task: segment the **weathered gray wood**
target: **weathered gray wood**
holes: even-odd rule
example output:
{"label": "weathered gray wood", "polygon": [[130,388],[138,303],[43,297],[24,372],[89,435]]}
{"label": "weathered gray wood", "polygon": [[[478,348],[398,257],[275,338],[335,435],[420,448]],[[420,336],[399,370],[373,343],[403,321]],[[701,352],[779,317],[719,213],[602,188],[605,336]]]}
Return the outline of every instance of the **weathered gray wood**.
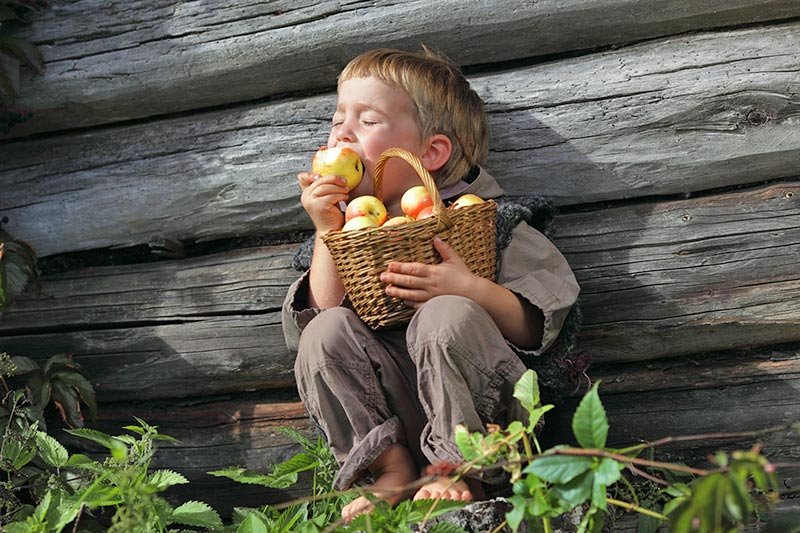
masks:
{"label": "weathered gray wood", "polygon": [[149,325],[191,323],[215,316],[236,315],[242,316],[268,313],[280,309],[288,287],[300,274],[290,266],[298,245],[278,245],[245,249],[176,261],[166,261],[111,267],[85,268],[43,278],[40,295],[31,285],[24,298],[19,299],[0,321],[0,331],[7,333],[26,331],[33,332],[83,329],[92,327],[105,329]]}
{"label": "weathered gray wood", "polygon": [[800,340],[800,237],[800,192],[797,181],[750,190],[677,201],[646,203],[604,210],[566,214],[559,219],[555,241],[570,262],[581,285],[585,322],[579,346],[590,351],[598,361],[635,361],[739,347],[765,345]]}
{"label": "weathered gray wood", "polygon": [[617,0],[564,2],[488,1],[467,2],[444,0],[433,8],[428,2],[298,2],[286,1],[231,5],[224,2],[187,3],[170,0],[123,2],[84,0],[55,6],[38,17],[24,36],[39,44],[47,65],[47,74],[24,82],[21,103],[34,111],[37,119],[14,129],[14,135],[92,125],[256,99],[275,94],[331,88],[341,67],[358,52],[380,46],[417,48],[422,41],[446,53],[463,66],[546,55],[730,25],[779,20],[800,15],[800,7],[790,0],[629,1]]}
{"label": "weathered gray wood", "polygon": [[[678,201],[632,205],[597,211],[566,214],[559,219],[554,240],[570,262],[581,285],[584,322],[578,347],[591,353],[596,363],[644,360],[800,340],[800,239],[800,183],[787,183],[751,190]],[[186,260],[80,270],[42,279],[43,298],[35,298],[31,289],[6,312],[0,322],[0,347],[12,353],[40,358],[67,350],[88,368],[102,397],[112,399],[155,398],[226,393],[243,388],[264,389],[292,385],[293,357],[283,344],[278,310],[289,283],[299,275],[289,266],[295,245],[249,249]]]}
{"label": "weathered gray wood", "polygon": [[84,331],[35,335],[22,335],[2,338],[2,349],[14,355],[26,356],[42,360],[56,353],[70,353],[92,376],[98,398],[104,401],[197,396],[294,386],[294,355],[288,352],[283,337],[279,311],[265,314],[188,318],[163,325],[108,329],[92,329]]}
{"label": "weathered gray wood", "polygon": [[[688,36],[473,78],[472,83],[487,101],[494,133],[489,166],[510,193],[547,195],[563,205],[603,200],[698,191],[796,175],[800,146],[800,130],[795,126],[800,114],[800,23],[772,27]],[[207,239],[308,228],[310,223],[299,205],[295,173],[308,167],[313,149],[326,139],[327,118],[332,113],[332,95],[258,105],[53,138],[0,144],[0,213],[10,217],[9,232],[30,242],[41,254],[146,243],[153,233],[166,232],[180,239]]]}

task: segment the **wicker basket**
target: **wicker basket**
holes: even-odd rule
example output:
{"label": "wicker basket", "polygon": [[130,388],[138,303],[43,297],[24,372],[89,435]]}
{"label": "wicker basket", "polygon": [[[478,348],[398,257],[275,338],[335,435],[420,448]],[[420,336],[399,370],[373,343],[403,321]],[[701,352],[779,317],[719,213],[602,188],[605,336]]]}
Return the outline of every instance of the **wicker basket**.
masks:
{"label": "wicker basket", "polygon": [[374,179],[374,195],[382,200],[381,185],[384,166],[391,157],[401,157],[413,167],[432,196],[434,203],[434,216],[403,225],[346,232],[337,231],[329,233],[323,238],[333,257],[348,297],[360,318],[373,329],[408,322],[415,310],[405,305],[402,300],[385,294],[385,284],[378,278],[390,262],[395,261],[434,264],[441,262],[441,258],[433,247],[432,236],[437,235],[455,250],[475,275],[494,280],[496,265],[495,222],[497,206],[492,199],[480,204],[453,209],[445,207],[433,178],[414,155],[405,150],[395,148],[384,151],[376,163]]}

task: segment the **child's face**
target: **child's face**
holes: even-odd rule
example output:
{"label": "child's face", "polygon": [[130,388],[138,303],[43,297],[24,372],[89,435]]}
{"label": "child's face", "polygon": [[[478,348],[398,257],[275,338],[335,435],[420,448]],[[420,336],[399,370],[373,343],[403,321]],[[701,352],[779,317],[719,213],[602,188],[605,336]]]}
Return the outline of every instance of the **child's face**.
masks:
{"label": "child's face", "polygon": [[[372,77],[350,79],[341,83],[338,94],[338,100],[328,141],[328,147],[344,145],[356,150],[364,162],[366,173],[360,185],[351,194],[351,198],[372,193],[374,169],[379,156],[386,149],[396,147],[405,148],[419,157],[423,151],[423,140],[412,112],[412,103],[406,94]],[[400,160],[391,160],[385,168],[382,190],[384,201],[391,210],[406,190],[421,183],[413,169]]]}

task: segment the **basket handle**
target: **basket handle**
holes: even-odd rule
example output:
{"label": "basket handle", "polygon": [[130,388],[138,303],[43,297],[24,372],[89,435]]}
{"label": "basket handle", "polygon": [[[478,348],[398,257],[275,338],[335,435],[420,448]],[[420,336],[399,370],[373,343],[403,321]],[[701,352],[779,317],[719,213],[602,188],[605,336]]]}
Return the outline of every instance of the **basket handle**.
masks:
{"label": "basket handle", "polygon": [[398,157],[406,161],[414,169],[431,196],[433,201],[433,215],[437,220],[437,231],[452,227],[453,223],[449,216],[441,198],[440,194],[433,177],[418,158],[410,152],[401,148],[390,148],[381,153],[376,163],[373,179],[374,183],[374,195],[382,200],[382,185],[383,173],[386,162],[393,157]]}

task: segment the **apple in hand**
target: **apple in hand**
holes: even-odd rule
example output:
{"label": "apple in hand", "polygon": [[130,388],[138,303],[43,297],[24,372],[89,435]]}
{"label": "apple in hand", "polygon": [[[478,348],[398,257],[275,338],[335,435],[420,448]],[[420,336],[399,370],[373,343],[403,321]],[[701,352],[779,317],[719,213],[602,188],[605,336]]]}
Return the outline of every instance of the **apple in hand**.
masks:
{"label": "apple in hand", "polygon": [[342,231],[353,231],[365,229],[370,228],[375,228],[379,226],[371,217],[365,216],[358,216],[353,218],[346,222],[342,228]]}
{"label": "apple in hand", "polygon": [[405,215],[398,216],[394,216],[388,219],[381,227],[386,227],[397,226],[409,223],[415,220],[409,216]]}
{"label": "apple in hand", "polygon": [[433,205],[433,200],[430,194],[425,187],[420,185],[411,188],[406,191],[401,198],[401,210],[407,215],[415,219],[418,219],[418,214],[425,208]]}
{"label": "apple in hand", "polygon": [[331,148],[321,147],[312,158],[312,173],[317,175],[324,176],[331,175],[343,177],[347,180],[346,187],[351,191],[357,187],[362,178],[364,169],[363,164],[357,152],[349,147],[341,146]]}
{"label": "apple in hand", "polygon": [[378,197],[367,195],[356,197],[347,204],[345,211],[345,222],[360,216],[365,216],[371,218],[377,226],[383,225],[387,218],[387,211],[382,201]]}
{"label": "apple in hand", "polygon": [[484,200],[478,196],[470,193],[460,196],[451,206],[456,209],[463,207],[484,203]]}

